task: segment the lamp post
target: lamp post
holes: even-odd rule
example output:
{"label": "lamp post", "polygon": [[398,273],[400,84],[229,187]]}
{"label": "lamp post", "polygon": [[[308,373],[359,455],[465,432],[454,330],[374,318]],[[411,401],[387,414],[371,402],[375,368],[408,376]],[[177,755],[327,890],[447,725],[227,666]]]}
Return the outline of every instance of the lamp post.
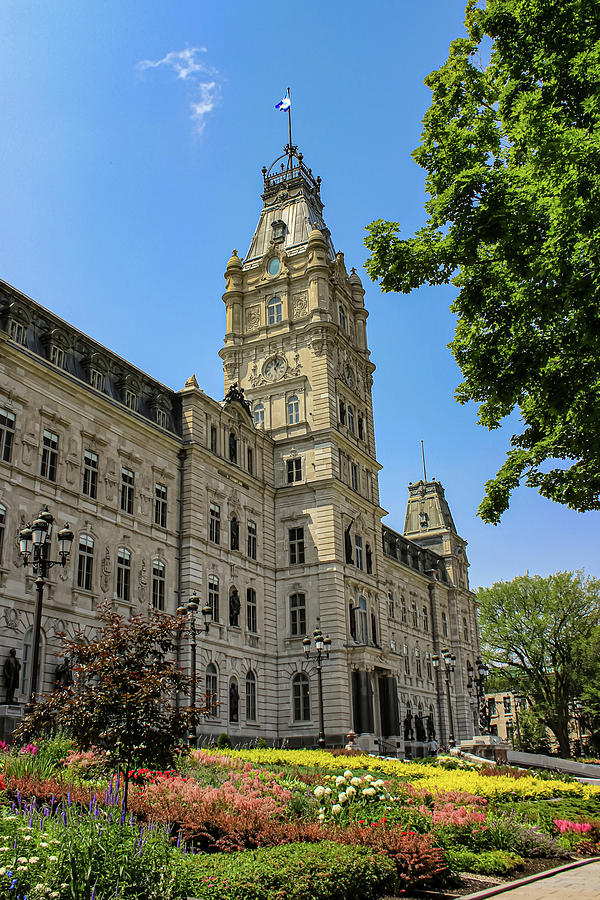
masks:
{"label": "lamp post", "polygon": [[[178,607],[177,613],[188,618],[190,629],[190,668],[191,672],[190,695],[190,705],[195,712],[196,706],[196,658],[197,638],[196,615],[201,599],[197,594],[192,594],[187,601]],[[212,609],[210,605],[205,605],[201,611],[203,619],[203,623],[204,633],[208,633],[212,614]],[[196,738],[196,724],[190,723],[188,734],[188,741],[190,745],[194,745]]]}
{"label": "lamp post", "polygon": [[57,534],[59,560],[54,561],[49,558],[54,524],[54,519],[46,505],[33,523],[24,527],[19,534],[19,551],[23,559],[23,567],[27,566],[31,558],[32,571],[36,578],[36,601],[32,640],[32,663],[30,684],[29,703],[33,701],[38,679],[40,652],[41,620],[43,601],[43,592],[50,568],[56,565],[65,566],[71,551],[74,536],[67,522]]}
{"label": "lamp post", "polygon": [[485,680],[489,673],[489,667],[483,662],[481,658],[477,658],[474,669],[469,660],[467,666],[468,682],[467,686],[470,691],[474,683],[476,690],[476,694],[478,707],[480,732],[483,734],[489,734],[489,713],[485,697]]}
{"label": "lamp post", "polygon": [[446,649],[441,649],[441,659],[437,654],[432,656],[432,663],[435,669],[438,669],[443,661],[445,668],[445,677],[449,719],[449,729],[448,744],[451,748],[455,746],[454,724],[453,719],[451,698],[450,689],[450,674],[455,670],[456,659],[455,655]]}
{"label": "lamp post", "polygon": [[515,715],[515,720],[517,732],[517,736],[519,745],[519,751],[522,751],[522,741],[520,723],[519,714],[519,710],[525,707],[526,699],[523,695],[515,693],[514,695]]}
{"label": "lamp post", "polygon": [[331,640],[327,635],[323,636],[322,632],[318,624],[313,633],[313,637],[315,642],[315,653],[311,655],[311,639],[307,636],[303,641],[303,646],[306,659],[316,659],[316,663],[318,678],[319,702],[319,728],[318,745],[322,750],[326,743],[324,725],[324,712],[322,678],[322,663],[323,653],[325,653],[325,658],[329,660]]}

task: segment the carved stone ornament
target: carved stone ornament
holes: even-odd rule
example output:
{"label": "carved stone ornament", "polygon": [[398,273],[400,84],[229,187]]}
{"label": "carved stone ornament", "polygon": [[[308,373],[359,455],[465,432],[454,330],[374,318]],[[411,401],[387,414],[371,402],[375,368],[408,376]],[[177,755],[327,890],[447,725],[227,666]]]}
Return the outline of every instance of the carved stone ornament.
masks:
{"label": "carved stone ornament", "polygon": [[308,296],[306,292],[302,292],[293,296],[292,305],[292,315],[294,319],[302,318],[308,315],[309,311],[309,307]]}
{"label": "carved stone ornament", "polygon": [[297,350],[294,356],[294,365],[289,368],[287,373],[288,377],[296,377],[300,374],[302,370],[302,366],[300,362],[300,356]]}
{"label": "carved stone ornament", "polygon": [[110,548],[106,547],[104,556],[102,561],[101,572],[101,587],[103,592],[106,593],[109,587],[112,570],[112,564],[110,552]]}
{"label": "carved stone ornament", "polygon": [[265,384],[266,380],[262,374],[258,372],[258,368],[256,363],[254,363],[252,369],[249,379],[250,385],[253,387],[257,387]]}
{"label": "carved stone ornament", "polygon": [[257,306],[250,307],[246,312],[246,324],[248,329],[257,329],[260,325],[260,306],[256,305]]}
{"label": "carved stone ornament", "polygon": [[145,595],[145,591],[147,584],[147,576],[146,563],[144,559],[142,559],[138,573],[138,602],[143,603]]}
{"label": "carved stone ornament", "polygon": [[30,466],[37,451],[37,442],[33,433],[30,432],[22,436],[22,462],[24,466]]}
{"label": "carved stone ornament", "polygon": [[6,608],[4,612],[4,616],[6,627],[10,629],[15,631],[17,630],[18,620],[19,619],[18,614],[16,610],[12,608]]}

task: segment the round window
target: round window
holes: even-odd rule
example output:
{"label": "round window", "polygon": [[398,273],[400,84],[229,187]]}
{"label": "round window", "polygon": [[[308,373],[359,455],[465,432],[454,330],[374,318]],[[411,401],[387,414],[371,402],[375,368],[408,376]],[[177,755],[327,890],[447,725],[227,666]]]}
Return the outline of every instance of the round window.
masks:
{"label": "round window", "polygon": [[279,272],[280,264],[279,259],[276,257],[271,258],[268,264],[268,271],[270,275],[274,276]]}

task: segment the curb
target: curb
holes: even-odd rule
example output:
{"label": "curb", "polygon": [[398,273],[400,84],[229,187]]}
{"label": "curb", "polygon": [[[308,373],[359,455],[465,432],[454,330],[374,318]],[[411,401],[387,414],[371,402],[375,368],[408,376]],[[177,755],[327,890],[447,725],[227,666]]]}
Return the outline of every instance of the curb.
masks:
{"label": "curb", "polygon": [[600,856],[595,856],[583,860],[579,860],[562,866],[520,879],[516,881],[496,886],[473,893],[461,897],[460,900],[482,900],[509,892],[522,886],[528,885],[567,871],[585,866],[592,863],[596,863],[600,862]]}

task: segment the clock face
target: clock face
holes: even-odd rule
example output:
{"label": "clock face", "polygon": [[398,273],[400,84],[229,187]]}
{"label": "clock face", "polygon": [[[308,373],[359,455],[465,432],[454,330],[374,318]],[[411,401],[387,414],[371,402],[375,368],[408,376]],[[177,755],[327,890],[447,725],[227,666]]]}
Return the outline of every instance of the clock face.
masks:
{"label": "clock face", "polygon": [[355,385],[355,378],[354,373],[350,366],[345,366],[344,376],[345,380],[349,387],[353,388]]}
{"label": "clock face", "polygon": [[285,373],[287,369],[287,362],[283,357],[275,356],[266,362],[263,367],[263,376],[269,380],[274,381],[282,377]]}

